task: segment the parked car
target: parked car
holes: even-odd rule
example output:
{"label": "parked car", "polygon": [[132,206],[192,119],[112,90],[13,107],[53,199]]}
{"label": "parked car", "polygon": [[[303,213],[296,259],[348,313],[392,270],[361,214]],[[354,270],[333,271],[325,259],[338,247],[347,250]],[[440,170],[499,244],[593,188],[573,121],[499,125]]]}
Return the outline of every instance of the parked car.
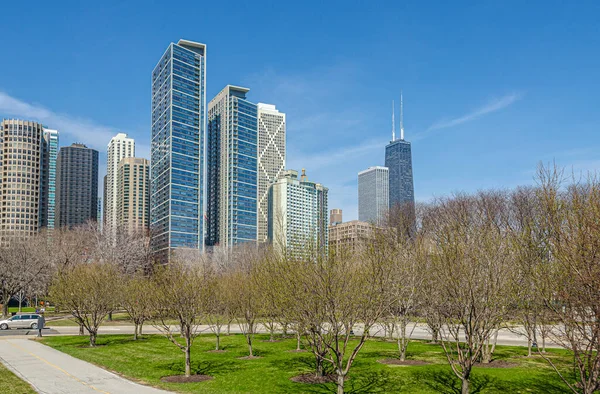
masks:
{"label": "parked car", "polygon": [[37,322],[39,315],[35,314],[22,314],[13,316],[8,319],[0,321],[0,330],[23,328],[30,329],[37,329]]}

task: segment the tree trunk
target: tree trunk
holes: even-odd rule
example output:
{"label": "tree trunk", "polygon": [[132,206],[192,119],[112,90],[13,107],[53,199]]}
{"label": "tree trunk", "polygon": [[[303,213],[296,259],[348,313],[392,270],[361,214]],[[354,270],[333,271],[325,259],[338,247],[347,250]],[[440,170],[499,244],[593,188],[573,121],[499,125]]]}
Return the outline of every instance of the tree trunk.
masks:
{"label": "tree trunk", "polygon": [[19,295],[19,301],[18,312],[21,313],[22,311],[22,298],[23,300],[22,292],[20,292]]}
{"label": "tree trunk", "polygon": [[468,378],[464,378],[462,379],[461,394],[469,394],[469,380]]}
{"label": "tree trunk", "polygon": [[89,335],[90,347],[95,347],[96,345],[96,340],[97,334],[96,332],[92,330],[93,331],[89,331]]}
{"label": "tree trunk", "polygon": [[220,334],[219,330],[217,330],[216,337],[216,346],[215,350],[217,350],[218,352],[220,345]]}
{"label": "tree trunk", "polygon": [[337,394],[344,394],[344,374],[340,371],[338,369],[337,378]]}
{"label": "tree trunk", "polygon": [[252,340],[251,335],[249,332],[246,336],[247,340],[247,342],[249,350],[249,357],[253,357]]}
{"label": "tree trunk", "polygon": [[136,323],[133,324],[135,324],[134,329],[134,340],[137,340],[138,338],[138,326],[140,326]]}
{"label": "tree trunk", "polygon": [[398,338],[398,345],[400,356],[400,361],[405,361],[406,355],[406,350],[407,346],[406,339],[406,327],[403,323],[400,328],[400,330]]}
{"label": "tree trunk", "polygon": [[112,321],[113,320],[112,317],[112,311],[108,313],[108,321]]}
{"label": "tree trunk", "polygon": [[299,330],[296,334],[297,343],[297,347],[296,350],[299,351],[301,350],[301,336]]}
{"label": "tree trunk", "polygon": [[140,322],[139,327],[139,333],[140,337],[142,334],[143,322],[144,321]]}
{"label": "tree trunk", "polygon": [[528,353],[527,357],[531,357],[532,355],[532,342],[531,337],[528,337],[527,344],[528,349]]}
{"label": "tree trunk", "polygon": [[8,309],[8,304],[11,296],[3,295],[3,299],[2,314],[4,318],[8,318],[9,314]]}
{"label": "tree trunk", "polygon": [[323,360],[322,359],[319,354],[319,356],[316,357],[316,377],[319,377],[324,376]]}
{"label": "tree trunk", "polygon": [[81,324],[79,324],[79,335],[84,335],[84,326]]}
{"label": "tree trunk", "polygon": [[274,329],[271,329],[270,332],[270,337],[269,341],[272,342],[274,342]]}
{"label": "tree trunk", "polygon": [[230,329],[231,323],[228,323],[227,326],[227,336],[231,335],[230,334]]}
{"label": "tree trunk", "polygon": [[546,353],[546,345],[545,343],[546,337],[543,333],[542,336],[542,353]]}
{"label": "tree trunk", "polygon": [[186,338],[185,360],[185,376],[188,377],[191,375],[191,347],[189,342],[189,338]]}

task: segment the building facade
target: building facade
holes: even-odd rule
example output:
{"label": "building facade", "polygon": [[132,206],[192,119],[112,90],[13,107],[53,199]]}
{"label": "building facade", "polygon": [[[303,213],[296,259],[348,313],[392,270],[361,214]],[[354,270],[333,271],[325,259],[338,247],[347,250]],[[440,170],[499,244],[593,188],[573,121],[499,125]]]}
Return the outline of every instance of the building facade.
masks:
{"label": "building facade", "polygon": [[329,222],[330,226],[342,223],[343,220],[342,209],[331,209],[330,212],[330,220]]}
{"label": "building facade", "polygon": [[150,204],[150,181],[149,179],[150,167],[148,160],[141,158],[125,158],[120,161],[117,173],[118,182],[117,203],[117,227],[128,234],[143,233],[147,232],[149,228]]}
{"label": "building facade", "polygon": [[0,124],[0,170],[1,176],[0,199],[2,209],[0,224],[0,238],[5,239],[11,237],[27,237],[36,233],[39,229],[41,210],[41,201],[43,161],[43,126],[36,122],[12,119],[5,119]]}
{"label": "building facade", "polygon": [[70,146],[60,148],[57,161],[56,193],[57,197],[56,216],[58,227],[72,227],[84,224],[90,220],[97,221],[98,203],[98,151],[89,148],[82,144],[75,143]]}
{"label": "building facade", "polygon": [[56,204],[56,167],[59,148],[59,131],[44,128],[43,132],[42,151],[43,160],[42,177],[42,189],[40,199],[40,228],[54,229],[56,224],[55,218]]}
{"label": "building facade", "polygon": [[347,252],[350,253],[355,252],[367,241],[373,237],[374,229],[372,224],[370,223],[356,220],[329,226],[329,252],[338,254]]}
{"label": "building facade", "polygon": [[385,165],[389,170],[389,209],[408,204],[414,207],[414,188],[412,162],[411,143],[402,139],[392,141],[386,146],[385,155]]}
{"label": "building facade", "polygon": [[121,159],[135,156],[135,143],[134,139],[130,138],[124,133],[119,133],[112,138],[107,147],[107,172],[104,187],[104,191],[103,195],[104,203],[103,222],[106,229],[110,229],[114,234],[118,225],[117,196],[119,188],[118,177],[118,170]]}
{"label": "building facade", "polygon": [[377,225],[383,225],[386,220],[389,204],[389,172],[387,167],[375,166],[367,169],[358,173],[358,221],[373,223]]}
{"label": "building facade", "polygon": [[278,111],[274,105],[260,103],[257,105],[258,133],[258,226],[257,231],[259,243],[264,243],[268,241],[268,199],[270,186],[275,183],[285,170],[286,154],[286,114]]}
{"label": "building facade", "polygon": [[257,106],[246,99],[247,88],[228,85],[211,100],[208,106],[207,185],[207,228],[206,245],[210,247],[215,246],[231,247],[238,244],[257,241],[257,179],[258,144],[257,125]]}
{"label": "building facade", "polygon": [[168,263],[173,249],[181,247],[203,249],[204,231],[204,206],[203,202],[204,166],[204,142],[206,126],[205,72],[206,68],[206,45],[180,39],[177,44],[171,43],[154,69],[152,75],[152,100],[151,183],[151,204],[150,219],[152,248],[158,260]]}
{"label": "building facade", "polygon": [[294,170],[287,170],[271,187],[269,199],[269,224],[268,231],[269,239],[280,253],[292,256],[303,256],[309,252],[320,252],[327,253],[329,228],[327,224],[328,202],[328,189],[321,184],[308,181],[304,169],[302,176],[298,179],[298,172]]}

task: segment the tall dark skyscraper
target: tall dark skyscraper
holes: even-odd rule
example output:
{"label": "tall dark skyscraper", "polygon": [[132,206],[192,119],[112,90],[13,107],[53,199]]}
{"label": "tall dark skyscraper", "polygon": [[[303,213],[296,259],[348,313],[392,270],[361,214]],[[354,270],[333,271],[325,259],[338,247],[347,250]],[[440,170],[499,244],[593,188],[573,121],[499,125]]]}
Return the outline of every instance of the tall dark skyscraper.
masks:
{"label": "tall dark skyscraper", "polygon": [[389,208],[391,209],[398,205],[404,205],[408,203],[414,205],[414,186],[412,164],[412,160],[411,143],[404,140],[403,115],[403,105],[401,96],[400,131],[400,139],[396,139],[395,131],[394,117],[392,113],[392,141],[386,146],[385,155],[385,165],[389,170]]}
{"label": "tall dark skyscraper", "polygon": [[56,194],[57,198],[56,219],[58,227],[71,227],[83,224],[90,220],[97,220],[98,208],[98,151],[88,148],[82,144],[74,144],[70,146],[61,148],[58,155],[57,164]]}

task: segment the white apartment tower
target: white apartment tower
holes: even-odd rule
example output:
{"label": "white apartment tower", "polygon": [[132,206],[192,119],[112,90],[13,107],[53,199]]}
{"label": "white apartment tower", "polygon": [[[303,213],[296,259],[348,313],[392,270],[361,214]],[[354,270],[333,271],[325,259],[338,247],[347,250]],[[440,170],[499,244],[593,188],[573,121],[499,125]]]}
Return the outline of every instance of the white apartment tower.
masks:
{"label": "white apartment tower", "polygon": [[374,166],[358,173],[358,213],[359,221],[368,222],[380,226],[384,224],[386,219],[389,203],[389,172],[388,167]]}
{"label": "white apartment tower", "polygon": [[123,158],[135,157],[135,144],[134,139],[130,138],[124,133],[119,133],[112,138],[108,145],[107,154],[107,172],[105,186],[105,197],[104,228],[116,229],[119,224],[117,207],[119,186],[118,181],[118,172],[119,164]]}
{"label": "white apartment tower", "polygon": [[328,203],[328,189],[321,184],[308,181],[303,169],[302,177],[298,179],[298,172],[294,170],[287,170],[271,187],[269,199],[269,223],[268,232],[269,238],[278,252],[292,257],[305,256],[307,251],[320,252],[326,254],[328,250],[328,227],[327,223]]}
{"label": "white apartment tower", "polygon": [[277,180],[282,175],[285,168],[286,152],[286,114],[278,111],[274,105],[259,103],[257,104],[258,111],[257,115],[258,125],[258,216],[257,237],[260,244],[268,241],[268,199],[270,186],[274,184]]}

